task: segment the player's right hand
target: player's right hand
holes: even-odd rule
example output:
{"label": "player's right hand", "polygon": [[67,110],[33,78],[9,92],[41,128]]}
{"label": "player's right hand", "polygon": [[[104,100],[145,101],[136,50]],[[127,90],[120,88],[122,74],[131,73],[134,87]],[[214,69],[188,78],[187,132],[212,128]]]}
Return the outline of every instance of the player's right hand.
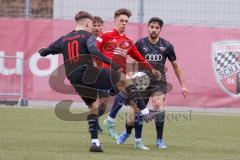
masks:
{"label": "player's right hand", "polygon": [[182,86],[181,89],[182,95],[183,93],[184,99],[188,94],[188,89],[184,86]]}

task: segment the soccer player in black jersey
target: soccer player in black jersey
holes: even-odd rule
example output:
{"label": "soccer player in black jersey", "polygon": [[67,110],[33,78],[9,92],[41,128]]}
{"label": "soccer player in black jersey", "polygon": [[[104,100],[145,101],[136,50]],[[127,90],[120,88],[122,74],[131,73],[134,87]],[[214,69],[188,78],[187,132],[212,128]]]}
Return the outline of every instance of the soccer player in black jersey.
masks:
{"label": "soccer player in black jersey", "polygon": [[[176,57],[173,45],[169,42],[161,37],[160,38],[160,33],[162,29],[163,25],[163,21],[158,17],[154,17],[149,20],[148,25],[148,36],[140,39],[136,42],[136,46],[145,59],[156,69],[160,71],[162,75],[161,79],[156,78],[149,72],[140,66],[138,71],[146,72],[150,78],[150,86],[144,91],[143,95],[146,101],[144,102],[147,104],[151,96],[152,98],[152,106],[150,109],[151,112],[156,112],[151,115],[155,115],[154,117],[156,129],[157,136],[156,141],[156,148],[167,148],[163,140],[163,132],[165,116],[165,112],[163,108],[163,103],[165,99],[165,96],[167,92],[167,84],[164,66],[167,59],[170,61],[172,65],[179,82],[183,96],[185,97],[188,95],[188,91],[184,84],[183,79],[182,73],[177,63]],[[122,144],[129,136],[133,127],[130,123],[126,123],[126,131],[119,135],[117,143]]]}
{"label": "soccer player in black jersey", "polygon": [[[140,109],[142,114],[148,114],[149,112],[143,100],[141,99],[136,87],[131,81],[125,79],[124,75],[120,74],[120,66],[114,63],[111,63],[96,47],[96,43],[95,38],[91,32],[92,32],[93,19],[92,15],[84,11],[79,11],[75,16],[76,25],[75,29],[71,32],[61,37],[46,48],[41,48],[39,52],[41,56],[46,56],[50,54],[58,54],[62,53],[64,58],[64,62],[66,75],[70,82],[86,104],[89,108],[90,111],[88,117],[89,131],[91,135],[92,143],[89,151],[96,152],[102,152],[100,143],[98,139],[97,124],[96,120],[98,116],[95,109],[97,104],[95,104],[97,96],[96,89],[108,90],[112,88],[125,92],[137,105]],[[99,69],[93,66],[93,57],[111,66],[112,69]]]}

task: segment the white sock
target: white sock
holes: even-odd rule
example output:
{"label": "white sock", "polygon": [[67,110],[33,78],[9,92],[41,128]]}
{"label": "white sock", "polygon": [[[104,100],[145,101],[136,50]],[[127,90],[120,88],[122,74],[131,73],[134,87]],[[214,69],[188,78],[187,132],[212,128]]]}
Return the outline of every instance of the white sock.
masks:
{"label": "white sock", "polygon": [[135,142],[141,142],[141,138],[137,138],[136,137]]}
{"label": "white sock", "polygon": [[100,141],[97,139],[92,139],[92,143],[94,143],[98,146],[100,146]]}
{"label": "white sock", "polygon": [[115,121],[115,119],[110,117],[109,115],[108,118],[107,118],[109,122],[110,122],[114,123]]}
{"label": "white sock", "polygon": [[146,108],[142,110],[141,109],[141,113],[144,115],[149,114],[149,110],[150,109]]}

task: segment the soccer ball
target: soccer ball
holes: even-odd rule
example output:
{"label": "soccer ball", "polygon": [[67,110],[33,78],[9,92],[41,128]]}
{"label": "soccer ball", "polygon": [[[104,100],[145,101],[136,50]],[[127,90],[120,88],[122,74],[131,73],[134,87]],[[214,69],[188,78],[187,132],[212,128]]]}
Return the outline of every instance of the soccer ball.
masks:
{"label": "soccer ball", "polygon": [[136,72],[133,76],[132,78],[133,82],[133,83],[137,85],[137,89],[140,91],[143,91],[147,89],[150,84],[150,79],[148,75],[146,73],[142,72]]}

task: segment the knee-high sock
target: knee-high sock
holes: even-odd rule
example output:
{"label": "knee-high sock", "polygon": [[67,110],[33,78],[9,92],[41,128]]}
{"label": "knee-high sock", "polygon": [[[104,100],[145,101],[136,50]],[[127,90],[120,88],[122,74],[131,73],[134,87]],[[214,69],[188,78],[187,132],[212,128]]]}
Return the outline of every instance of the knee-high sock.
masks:
{"label": "knee-high sock", "polygon": [[139,113],[137,113],[135,117],[134,127],[135,129],[135,138],[137,139],[141,139],[142,135],[143,121],[143,116]]}
{"label": "knee-high sock", "polygon": [[99,118],[96,118],[97,128],[100,129],[101,129],[101,127],[99,123]]}
{"label": "knee-high sock", "polygon": [[111,118],[115,119],[117,114],[123,105],[125,101],[126,96],[127,95],[122,92],[119,92],[116,96],[113,106],[109,115]]}
{"label": "knee-high sock", "polygon": [[89,114],[87,117],[89,129],[89,131],[91,135],[91,139],[98,139],[98,133],[97,128],[98,130],[97,126],[98,128],[97,121],[98,117],[97,119],[98,116],[95,114]]}
{"label": "knee-high sock", "polygon": [[156,115],[154,120],[155,120],[156,131],[157,135],[157,139],[162,139],[163,135],[163,132],[165,120],[165,111],[161,112],[158,112],[160,113]]}
{"label": "knee-high sock", "polygon": [[128,134],[131,134],[132,132],[133,127],[134,129],[134,125],[130,125],[126,122],[125,126],[126,130],[127,135]]}

